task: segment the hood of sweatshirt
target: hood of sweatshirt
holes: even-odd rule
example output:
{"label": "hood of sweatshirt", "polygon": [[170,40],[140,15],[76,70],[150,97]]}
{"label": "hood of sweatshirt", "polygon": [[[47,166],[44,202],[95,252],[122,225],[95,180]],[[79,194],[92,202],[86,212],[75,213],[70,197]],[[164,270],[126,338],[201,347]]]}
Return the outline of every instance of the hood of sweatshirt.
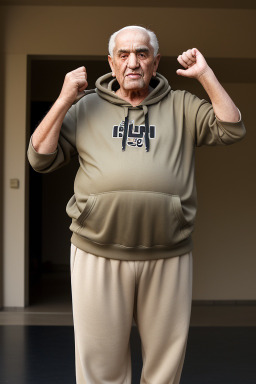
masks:
{"label": "hood of sweatshirt", "polygon": [[112,73],[108,73],[101,77],[96,81],[96,91],[99,96],[104,99],[111,103],[119,106],[125,108],[125,113],[124,132],[122,142],[122,150],[124,151],[126,146],[127,136],[129,121],[129,109],[142,108],[145,116],[145,144],[146,150],[148,153],[150,144],[149,137],[149,112],[148,107],[159,102],[162,99],[172,90],[166,78],[158,73],[151,80],[149,85],[153,89],[149,94],[138,106],[134,107],[128,102],[117,96],[116,92],[119,88],[119,85],[116,79],[112,77]]}

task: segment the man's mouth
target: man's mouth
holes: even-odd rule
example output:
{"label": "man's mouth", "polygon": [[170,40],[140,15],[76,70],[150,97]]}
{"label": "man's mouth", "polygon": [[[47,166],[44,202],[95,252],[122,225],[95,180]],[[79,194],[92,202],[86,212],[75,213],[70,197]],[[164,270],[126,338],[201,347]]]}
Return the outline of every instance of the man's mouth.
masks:
{"label": "man's mouth", "polygon": [[137,73],[129,73],[125,76],[131,79],[139,79],[141,76],[141,74]]}

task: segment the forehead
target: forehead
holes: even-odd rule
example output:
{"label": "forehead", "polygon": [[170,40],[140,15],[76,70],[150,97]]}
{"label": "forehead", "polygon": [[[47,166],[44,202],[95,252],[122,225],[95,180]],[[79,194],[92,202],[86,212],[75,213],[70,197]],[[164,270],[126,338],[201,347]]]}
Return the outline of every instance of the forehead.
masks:
{"label": "forehead", "polygon": [[130,29],[119,32],[115,40],[115,46],[114,51],[119,51],[117,50],[123,49],[131,51],[135,50],[138,47],[145,47],[149,48],[150,51],[154,51],[150,44],[150,40],[148,35],[145,31],[137,29]]}

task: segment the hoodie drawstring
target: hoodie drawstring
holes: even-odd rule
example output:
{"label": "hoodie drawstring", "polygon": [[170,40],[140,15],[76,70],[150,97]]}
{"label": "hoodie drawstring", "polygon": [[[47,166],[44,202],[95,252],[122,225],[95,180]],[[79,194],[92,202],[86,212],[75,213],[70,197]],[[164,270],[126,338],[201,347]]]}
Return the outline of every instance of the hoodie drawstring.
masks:
{"label": "hoodie drawstring", "polygon": [[[145,140],[145,144],[146,152],[150,151],[149,150],[150,145],[149,136],[149,123],[148,110],[147,106],[144,105],[142,106],[145,118],[145,137],[144,135]],[[124,128],[122,142],[122,151],[125,151],[128,133],[129,117],[129,110],[126,106],[125,108],[125,115]]]}
{"label": "hoodie drawstring", "polygon": [[143,104],[143,110],[145,117],[145,142],[146,152],[150,151],[149,150],[150,145],[149,136],[149,125],[148,110],[147,106],[144,106]]}
{"label": "hoodie drawstring", "polygon": [[129,117],[128,118],[129,111],[127,107],[125,109],[125,118],[124,129],[122,141],[122,151],[125,151],[126,144],[128,131]]}

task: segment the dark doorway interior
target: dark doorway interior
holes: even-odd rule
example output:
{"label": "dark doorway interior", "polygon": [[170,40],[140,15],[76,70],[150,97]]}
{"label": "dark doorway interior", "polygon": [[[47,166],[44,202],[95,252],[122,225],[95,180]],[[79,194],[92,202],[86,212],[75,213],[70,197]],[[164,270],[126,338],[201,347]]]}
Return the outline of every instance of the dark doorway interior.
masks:
{"label": "dark doorway interior", "polygon": [[[66,214],[65,207],[73,192],[73,182],[78,166],[78,159],[73,159],[69,165],[50,174],[37,174],[31,167],[29,173],[30,178],[29,187],[29,304],[44,306],[53,310],[61,306],[66,309],[71,307],[69,264],[70,239],[71,235],[69,230],[70,220]],[[94,88],[95,81],[100,75],[109,71],[107,62],[100,57],[96,58],[30,57],[30,133],[31,135],[59,94],[66,73],[80,66],[85,65],[88,72],[89,88]]]}
{"label": "dark doorway interior", "polygon": [[[74,178],[78,163],[75,158],[68,166],[51,174],[39,174],[30,168],[30,190],[29,209],[30,221],[29,229],[30,271],[29,297],[30,305],[36,304],[47,305],[71,303],[70,294],[69,269],[69,249],[70,245],[69,220],[65,212],[65,206],[68,200],[72,195],[72,182]],[[34,128],[43,117],[52,104],[48,102],[31,102],[31,126]]]}

